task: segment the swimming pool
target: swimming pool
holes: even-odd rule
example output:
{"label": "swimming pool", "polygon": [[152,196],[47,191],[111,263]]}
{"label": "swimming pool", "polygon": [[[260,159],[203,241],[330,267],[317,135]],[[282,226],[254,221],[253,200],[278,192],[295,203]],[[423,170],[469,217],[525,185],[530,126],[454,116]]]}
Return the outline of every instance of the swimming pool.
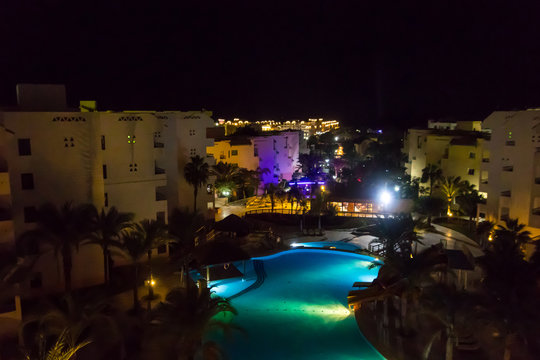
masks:
{"label": "swimming pool", "polygon": [[[239,311],[233,322],[244,329],[245,333],[235,332],[228,339],[215,334],[209,337],[221,344],[230,359],[330,359],[334,360],[365,359],[385,359],[371,345],[359,331],[354,315],[348,311],[346,300],[348,292],[356,281],[369,282],[377,276],[378,268],[368,269],[373,259],[367,256],[338,251],[315,249],[296,249],[249,261],[244,279],[232,279],[214,283],[217,296],[231,297],[231,304]],[[240,296],[234,295],[243,290]]]}

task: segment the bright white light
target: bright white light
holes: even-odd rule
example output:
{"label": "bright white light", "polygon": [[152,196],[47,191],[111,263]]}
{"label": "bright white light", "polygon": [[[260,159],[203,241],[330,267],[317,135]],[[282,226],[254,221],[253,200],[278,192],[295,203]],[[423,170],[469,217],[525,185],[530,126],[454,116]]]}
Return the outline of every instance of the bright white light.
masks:
{"label": "bright white light", "polygon": [[400,189],[401,188],[397,185],[394,186],[394,191],[398,192]]}
{"label": "bright white light", "polygon": [[224,196],[229,196],[230,195],[230,191],[226,190],[222,192]]}
{"label": "bright white light", "polygon": [[388,191],[384,190],[380,193],[380,200],[383,205],[387,205],[391,202],[392,198],[391,194]]}
{"label": "bright white light", "polygon": [[337,135],[335,138],[335,141],[338,141],[339,139],[339,137]]}
{"label": "bright white light", "polygon": [[330,160],[329,159],[325,159],[325,162],[328,163],[329,163]]}

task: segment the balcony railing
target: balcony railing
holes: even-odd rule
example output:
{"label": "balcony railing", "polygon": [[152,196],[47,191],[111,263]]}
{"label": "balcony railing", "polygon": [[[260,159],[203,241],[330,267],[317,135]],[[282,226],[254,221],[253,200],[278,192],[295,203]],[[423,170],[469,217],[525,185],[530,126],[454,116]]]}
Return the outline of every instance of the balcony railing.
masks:
{"label": "balcony railing", "polygon": [[155,169],[155,175],[165,174],[165,169],[161,168],[156,166]]}
{"label": "balcony railing", "polygon": [[535,215],[540,215],[540,207],[536,207],[538,208],[533,208],[532,210],[532,214]]}
{"label": "balcony railing", "polygon": [[154,141],[154,148],[164,148],[164,143],[156,141]]}
{"label": "balcony railing", "polygon": [[155,197],[157,202],[158,201],[163,201],[167,199],[165,194],[164,194],[160,192],[156,192]]}
{"label": "balcony railing", "polygon": [[515,146],[515,141],[513,140],[509,140],[505,142],[506,146]]}
{"label": "balcony railing", "polygon": [[488,184],[488,179],[482,179],[481,178],[480,183],[486,185],[484,184]]}
{"label": "balcony railing", "polygon": [[511,191],[509,190],[505,191],[503,191],[500,193],[502,197],[511,197]]}
{"label": "balcony railing", "polygon": [[509,214],[502,214],[500,217],[501,221],[504,221],[509,220],[510,216],[509,218]]}
{"label": "balcony railing", "polygon": [[502,171],[511,172],[513,171],[513,166],[511,165],[507,166],[503,166],[502,168]]}
{"label": "balcony railing", "polygon": [[490,159],[488,158],[483,158],[482,161],[484,163],[489,163],[490,161]]}

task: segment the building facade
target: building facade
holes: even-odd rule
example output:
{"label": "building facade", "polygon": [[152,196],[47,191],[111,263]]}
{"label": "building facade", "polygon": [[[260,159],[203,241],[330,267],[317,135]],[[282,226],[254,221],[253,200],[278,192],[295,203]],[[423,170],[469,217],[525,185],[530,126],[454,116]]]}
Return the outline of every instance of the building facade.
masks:
{"label": "building facade", "polygon": [[300,150],[303,143],[302,134],[300,131],[281,131],[263,136],[243,137],[233,137],[216,140],[213,146],[207,147],[208,156],[212,155],[216,163],[221,162],[230,163],[249,170],[268,169],[269,173],[263,173],[263,178],[262,185],[269,183],[276,183],[283,179],[290,180],[298,165],[298,159]]}
{"label": "building facade", "polygon": [[483,121],[483,128],[491,132],[490,140],[485,142],[482,165],[480,190],[488,194],[486,204],[479,205],[479,215],[489,220],[500,223],[509,218],[518,218],[520,223],[527,225],[527,230],[531,231],[534,236],[540,235],[540,109],[505,112],[501,111],[494,112]]}
{"label": "building facade", "polygon": [[[12,111],[0,111],[0,124],[6,130],[1,142],[0,181],[0,211],[0,215],[7,214],[11,218],[0,222],[2,241],[7,241],[10,225],[15,238],[36,226],[36,209],[46,202],[61,206],[68,201],[76,204],[91,203],[98,209],[108,209],[114,206],[120,211],[134,213],[136,221],[146,219],[167,220],[169,212],[175,207],[193,207],[193,188],[185,181],[183,168],[192,156],[199,155],[206,159],[206,147],[214,143],[206,137],[205,128],[214,125],[210,112],[185,112],[97,112],[90,102],[83,102],[80,111],[66,108],[64,100],[37,103],[21,97],[18,103],[24,105]],[[97,245],[85,245],[73,256],[73,287],[99,284],[103,278],[103,260],[101,250]],[[38,261],[35,273],[26,285],[40,289],[59,290],[64,287],[62,268],[49,265],[58,261],[53,253],[45,252]],[[199,191],[199,209],[207,209],[213,198],[204,191]],[[37,91],[22,91],[21,94],[30,93],[36,100],[40,92],[47,92],[47,87],[36,86]],[[207,158],[212,164],[213,158]]]}
{"label": "building facade", "polygon": [[422,170],[429,164],[437,165],[441,168],[444,176],[458,176],[467,181],[478,189],[480,185],[482,156],[486,133],[482,131],[480,122],[458,122],[454,125],[444,123],[444,129],[433,123],[429,124],[431,128],[423,129],[409,129],[405,138],[403,152],[407,155],[406,172],[413,179],[422,177]]}

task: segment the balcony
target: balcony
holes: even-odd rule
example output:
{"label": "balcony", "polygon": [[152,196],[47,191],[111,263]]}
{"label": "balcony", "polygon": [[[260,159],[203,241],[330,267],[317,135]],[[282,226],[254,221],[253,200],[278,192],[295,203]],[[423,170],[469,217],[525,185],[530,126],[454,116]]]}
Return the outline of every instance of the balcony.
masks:
{"label": "balcony", "polygon": [[488,184],[488,179],[481,179],[480,182],[481,184],[486,185]]}
{"label": "balcony", "polygon": [[484,163],[489,163],[490,161],[490,159],[488,158],[483,158],[482,161]]}
{"label": "balcony", "polygon": [[157,191],[156,190],[155,197],[156,201],[163,201],[167,200],[167,198],[165,194],[161,192]]}
{"label": "balcony", "polygon": [[505,191],[503,191],[499,194],[503,197],[511,197],[511,191],[509,190]]}
{"label": "balcony", "polygon": [[511,165],[507,165],[509,166],[504,166],[502,167],[502,171],[511,172],[513,172],[513,166]]}
{"label": "balcony", "polygon": [[158,175],[165,174],[165,169],[155,166],[155,175]]}
{"label": "balcony", "polygon": [[164,148],[164,143],[156,141],[154,141],[154,148]]}
{"label": "balcony", "polygon": [[500,216],[500,220],[502,221],[506,221],[509,220],[510,216],[509,218],[509,214],[503,214]]}
{"label": "balcony", "polygon": [[509,140],[507,141],[506,141],[505,145],[508,146],[515,146],[515,141],[513,140]]}
{"label": "balcony", "polygon": [[6,160],[2,158],[0,158],[0,173],[3,173],[8,172],[8,165]]}
{"label": "balcony", "polygon": [[540,177],[536,177],[535,180],[535,184],[540,184]]}
{"label": "balcony", "polygon": [[533,215],[540,215],[540,207],[536,207],[538,208],[533,208],[531,212],[532,212]]}

